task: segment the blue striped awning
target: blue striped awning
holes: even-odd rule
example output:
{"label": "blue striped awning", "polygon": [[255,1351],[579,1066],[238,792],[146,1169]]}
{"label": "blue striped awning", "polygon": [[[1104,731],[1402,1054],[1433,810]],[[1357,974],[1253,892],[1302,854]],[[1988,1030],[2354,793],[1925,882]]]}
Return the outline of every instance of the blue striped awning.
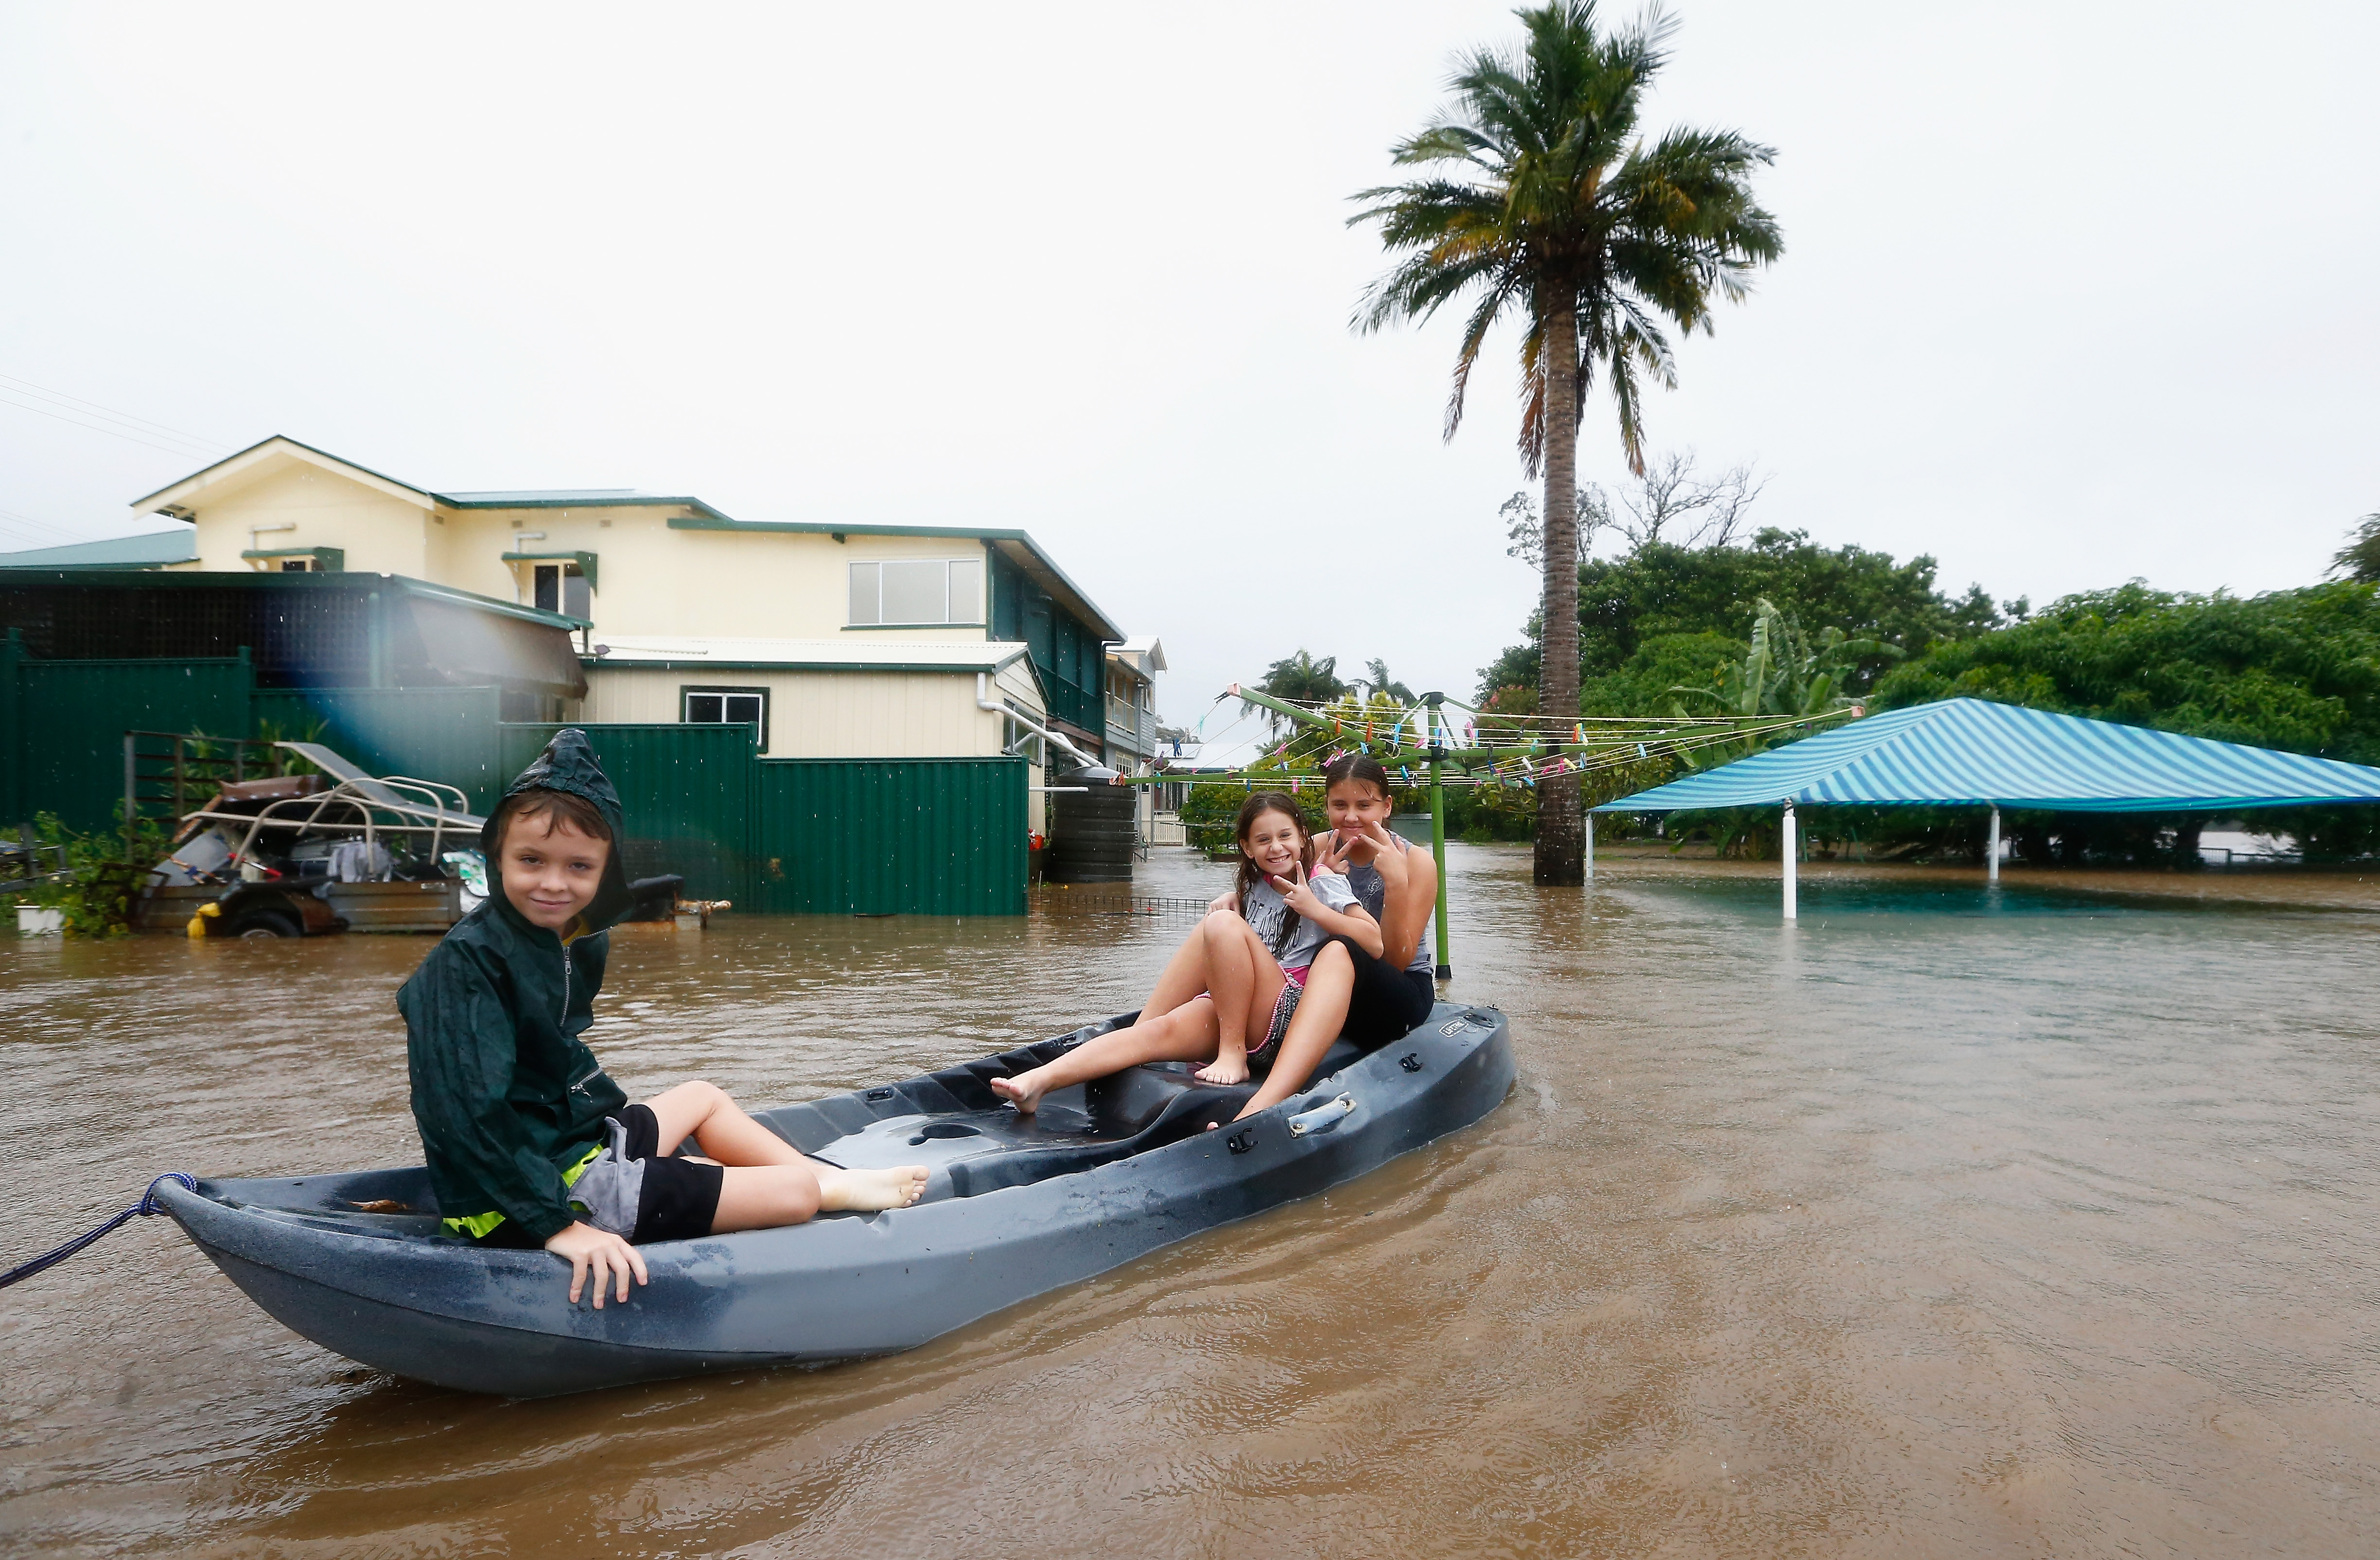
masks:
{"label": "blue striped awning", "polygon": [[2074,811],[2222,811],[2265,806],[2380,802],[2380,768],[1970,699],[1953,699],[1861,719],[1811,737],[1600,805],[1595,811],[1621,813],[1772,804],[1968,804]]}

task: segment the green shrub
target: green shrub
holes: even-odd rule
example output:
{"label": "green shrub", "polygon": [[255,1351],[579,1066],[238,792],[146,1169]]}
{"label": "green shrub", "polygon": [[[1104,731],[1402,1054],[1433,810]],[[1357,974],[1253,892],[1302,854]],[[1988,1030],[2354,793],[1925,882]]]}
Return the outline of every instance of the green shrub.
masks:
{"label": "green shrub", "polygon": [[67,875],[33,884],[24,896],[34,903],[64,912],[67,937],[108,937],[128,930],[134,907],[153,863],[165,854],[170,841],[163,827],[153,819],[140,818],[135,826],[131,853],[138,865],[127,864],[123,832],[86,835],[68,828],[54,813],[42,813],[35,818],[44,855],[63,846]]}

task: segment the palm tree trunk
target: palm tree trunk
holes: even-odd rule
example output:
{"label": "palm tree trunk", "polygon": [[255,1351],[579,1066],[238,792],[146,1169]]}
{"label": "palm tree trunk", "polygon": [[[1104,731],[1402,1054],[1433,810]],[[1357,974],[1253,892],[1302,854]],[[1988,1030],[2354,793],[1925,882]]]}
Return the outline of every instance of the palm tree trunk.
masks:
{"label": "palm tree trunk", "polygon": [[[1576,481],[1578,326],[1574,308],[1561,307],[1547,317],[1541,360],[1546,377],[1544,403],[1544,599],[1539,714],[1572,720],[1579,710],[1578,584],[1576,519]],[[1572,774],[1540,780],[1533,879],[1540,886],[1572,886],[1584,883],[1583,832],[1579,781]]]}

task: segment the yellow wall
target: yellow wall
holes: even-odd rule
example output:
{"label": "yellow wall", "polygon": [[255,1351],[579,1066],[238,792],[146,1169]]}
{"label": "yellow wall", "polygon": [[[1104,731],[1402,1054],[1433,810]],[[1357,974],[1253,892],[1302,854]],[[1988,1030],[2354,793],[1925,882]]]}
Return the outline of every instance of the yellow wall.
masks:
{"label": "yellow wall", "polygon": [[[269,453],[215,479],[185,501],[195,512],[200,569],[247,571],[239,553],[254,545],[272,550],[338,547],[349,571],[404,574],[502,600],[532,601],[534,564],[503,562],[505,551],[595,553],[598,574],[590,608],[598,634],[829,639],[846,635],[862,645],[880,631],[847,629],[849,562],[922,558],[973,559],[989,566],[986,546],[976,539],[852,534],[842,543],[827,534],[728,532],[670,528],[669,520],[690,513],[682,505],[462,510],[413,499],[292,455]],[[979,627],[900,628],[902,639],[979,643],[988,634]],[[250,538],[249,526],[285,523],[297,528]]]}
{"label": "yellow wall", "polygon": [[[431,577],[427,541],[431,519],[427,506],[310,464],[285,458],[258,463],[200,494],[192,501],[200,570],[244,573],[255,566],[239,556],[249,549],[280,550],[333,547],[344,550],[346,570]],[[251,527],[293,525],[295,529],[251,535]]]}
{"label": "yellow wall", "polygon": [[581,718],[593,722],[677,722],[682,717],[681,689],[691,686],[770,689],[769,744],[763,756],[774,757],[914,757],[993,756],[1002,752],[1002,718],[976,707],[974,672],[839,672],[756,669],[639,670],[624,667],[590,667]]}
{"label": "yellow wall", "polygon": [[[592,551],[598,558],[598,586],[590,606],[598,635],[831,639],[846,635],[849,562],[892,559],[986,557],[978,540],[853,534],[843,544],[823,534],[726,532],[669,528],[668,520],[683,509],[607,508],[602,509],[464,512],[450,515],[443,543],[449,561],[437,577],[443,583],[507,599],[528,599],[531,565],[506,566],[495,561],[504,550]],[[981,642],[988,632],[981,627],[902,628],[896,637],[932,642]],[[511,538],[520,530],[544,530],[543,540],[517,543]],[[847,635],[859,645],[888,631],[861,629]]]}

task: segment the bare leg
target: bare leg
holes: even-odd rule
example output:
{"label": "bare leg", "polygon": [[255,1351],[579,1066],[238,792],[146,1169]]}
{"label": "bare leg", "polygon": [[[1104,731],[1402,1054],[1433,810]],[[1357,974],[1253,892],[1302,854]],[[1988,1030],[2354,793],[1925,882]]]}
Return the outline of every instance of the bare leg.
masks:
{"label": "bare leg", "polygon": [[1211,914],[1205,924],[1209,944],[1208,966],[1219,1030],[1217,1060],[1197,1074],[1203,1082],[1234,1085],[1248,1078],[1247,1052],[1264,1044],[1272,1013],[1287,978],[1250,925],[1235,914]]}
{"label": "bare leg", "polygon": [[644,1102],[654,1113],[659,1125],[660,1153],[670,1155],[687,1135],[695,1137],[705,1156],[730,1167],[805,1165],[807,1161],[799,1151],[751,1118],[724,1091],[705,1081],[692,1081],[665,1091]]}
{"label": "bare leg", "polygon": [[1142,1011],[1143,1018],[1155,1018],[1173,1011],[1208,989],[1206,933],[1203,922],[1179,947],[1162,973]]}
{"label": "bare leg", "polygon": [[1325,945],[1310,967],[1303,994],[1266,1081],[1238,1114],[1245,1117],[1281,1102],[1303,1088],[1322,1058],[1344,1028],[1354,983],[1354,965],[1344,948],[1335,942]]}
{"label": "bare leg", "polygon": [[1219,912],[1208,914],[1202,925],[1208,947],[1208,973],[1220,1034],[1245,1045],[1251,1008],[1257,991],[1259,961],[1279,973],[1247,922],[1235,913]]}
{"label": "bare leg", "polygon": [[1095,1037],[1051,1062],[1007,1079],[993,1079],[990,1086],[1024,1114],[1034,1113],[1041,1097],[1051,1090],[1101,1077],[1144,1062],[1162,1060],[1208,1060],[1215,1055],[1218,1034],[1212,1003],[1193,1000],[1165,1015]]}
{"label": "bare leg", "polygon": [[714,1233],[803,1223],[821,1211],[876,1211],[910,1205],[922,1194],[929,1172],[922,1165],[878,1170],[842,1170],[811,1160],[745,1113],[725,1092],[704,1081],[695,1081],[672,1088],[645,1102],[657,1117],[661,1152],[667,1154],[691,1134],[708,1156],[725,1166],[720,1203],[711,1226]]}
{"label": "bare leg", "polygon": [[791,1166],[739,1167],[723,1168],[722,1191],[710,1229],[718,1234],[804,1223],[820,1212],[856,1211],[873,1212],[909,1206],[923,1193],[929,1174],[922,1165],[877,1169],[843,1169],[811,1161]]}

